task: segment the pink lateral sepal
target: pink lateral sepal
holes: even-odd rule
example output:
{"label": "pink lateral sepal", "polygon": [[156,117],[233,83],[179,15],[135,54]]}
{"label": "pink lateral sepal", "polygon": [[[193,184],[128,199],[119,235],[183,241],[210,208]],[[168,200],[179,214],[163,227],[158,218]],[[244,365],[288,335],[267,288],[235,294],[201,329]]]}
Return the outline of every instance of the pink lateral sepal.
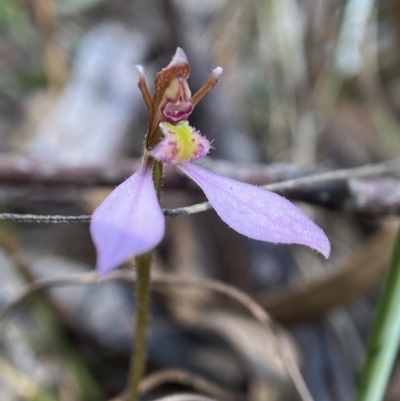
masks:
{"label": "pink lateral sepal", "polygon": [[328,259],[330,252],[330,243],[323,230],[319,227],[296,206],[282,196],[264,189],[226,177],[218,175],[195,164],[184,163],[177,166],[200,186],[217,213],[228,225],[238,232],[253,239],[275,243],[294,244],[306,245],[318,251]]}
{"label": "pink lateral sepal", "polygon": [[143,254],[155,248],[163,238],[165,229],[165,219],[158,201],[152,178],[152,164],[147,161],[143,163],[135,173],[115,189],[95,211],[92,217],[90,228],[90,232],[97,251],[97,263],[96,268],[99,274],[103,275],[117,267],[129,258]]}

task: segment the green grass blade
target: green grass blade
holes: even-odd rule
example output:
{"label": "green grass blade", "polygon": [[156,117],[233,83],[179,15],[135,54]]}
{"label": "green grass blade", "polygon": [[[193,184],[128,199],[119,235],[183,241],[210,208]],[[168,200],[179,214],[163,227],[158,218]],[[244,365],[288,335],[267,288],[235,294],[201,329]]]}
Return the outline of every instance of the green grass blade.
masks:
{"label": "green grass blade", "polygon": [[360,375],[356,394],[355,401],[380,401],[384,398],[385,391],[397,353],[400,339],[400,231],[399,229],[394,246],[391,262],[386,276],[369,337],[367,345],[366,357],[363,368]]}

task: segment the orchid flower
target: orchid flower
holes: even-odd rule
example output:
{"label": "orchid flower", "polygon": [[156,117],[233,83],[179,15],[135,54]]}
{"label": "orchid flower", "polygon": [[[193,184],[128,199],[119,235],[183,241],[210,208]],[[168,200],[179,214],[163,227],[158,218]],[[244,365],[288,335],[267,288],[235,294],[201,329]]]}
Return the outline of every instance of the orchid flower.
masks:
{"label": "orchid flower", "polygon": [[216,174],[192,162],[206,155],[210,149],[210,142],[190,125],[187,120],[196,104],[217,84],[223,68],[218,67],[213,70],[206,83],[192,96],[187,81],[190,71],[190,66],[183,50],[179,47],[170,64],[156,75],[154,83],[154,94],[152,98],[145,82],[143,67],[137,66],[140,76],[138,85],[141,91],[148,110],[149,123],[145,141],[141,165],[135,173],[112,192],[94,212],[90,227],[91,235],[97,250],[97,269],[100,275],[107,273],[131,257],[135,257],[150,251],[158,245],[164,236],[165,220],[153,181],[153,166],[157,163],[166,163],[173,164],[199,185],[220,218],[236,231],[248,237],[266,242],[306,245],[320,252],[327,258],[330,253],[330,243],[323,231],[296,206],[284,198],[268,190]]}

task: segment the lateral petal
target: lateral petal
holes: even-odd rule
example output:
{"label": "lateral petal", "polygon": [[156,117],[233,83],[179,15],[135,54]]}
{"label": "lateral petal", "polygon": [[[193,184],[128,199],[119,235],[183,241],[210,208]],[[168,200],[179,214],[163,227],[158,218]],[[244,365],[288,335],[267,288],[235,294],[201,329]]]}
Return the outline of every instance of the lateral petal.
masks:
{"label": "lateral petal", "polygon": [[155,247],[163,238],[165,229],[165,219],[158,201],[152,178],[152,163],[144,162],[134,174],[114,190],[93,213],[90,228],[90,232],[97,251],[97,261],[96,270],[102,275],[114,269],[130,257],[134,257],[149,251]]}
{"label": "lateral petal", "polygon": [[296,206],[286,199],[279,195],[262,188],[221,176],[192,163],[183,163],[176,165],[200,186],[221,219],[236,231],[253,239],[275,243],[296,244],[306,245],[320,252],[328,259],[330,252],[330,243],[324,232]]}

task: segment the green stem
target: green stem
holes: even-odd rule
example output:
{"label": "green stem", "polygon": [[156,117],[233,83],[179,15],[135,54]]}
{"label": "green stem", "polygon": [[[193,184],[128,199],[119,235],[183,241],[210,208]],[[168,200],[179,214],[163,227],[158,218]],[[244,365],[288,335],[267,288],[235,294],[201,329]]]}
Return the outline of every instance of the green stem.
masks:
{"label": "green stem", "polygon": [[160,199],[162,186],[163,170],[163,165],[162,163],[158,161],[154,161],[153,168],[153,180],[155,188],[157,193],[158,199]]}
{"label": "green stem", "polygon": [[399,345],[400,337],[400,314],[399,310],[400,300],[400,231],[399,229],[394,246],[391,262],[386,276],[369,337],[367,345],[366,359],[361,373],[355,399],[357,401],[382,401]]}
{"label": "green stem", "polygon": [[[139,384],[144,372],[145,368],[147,345],[147,332],[149,308],[150,296],[150,274],[152,255],[152,251],[147,253],[136,258],[137,283],[136,310],[136,318],[134,330],[134,343],[132,349],[130,364],[130,368],[126,398],[126,401],[137,401],[139,396]],[[161,194],[162,182],[163,166],[161,162],[153,161],[153,181],[159,200]]]}
{"label": "green stem", "polygon": [[139,396],[138,386],[144,372],[146,358],[147,344],[147,334],[148,318],[149,302],[150,270],[152,255],[152,251],[136,258],[137,281],[136,316],[134,335],[134,344],[132,351],[130,365],[130,369],[126,399],[128,401],[137,401]]}

